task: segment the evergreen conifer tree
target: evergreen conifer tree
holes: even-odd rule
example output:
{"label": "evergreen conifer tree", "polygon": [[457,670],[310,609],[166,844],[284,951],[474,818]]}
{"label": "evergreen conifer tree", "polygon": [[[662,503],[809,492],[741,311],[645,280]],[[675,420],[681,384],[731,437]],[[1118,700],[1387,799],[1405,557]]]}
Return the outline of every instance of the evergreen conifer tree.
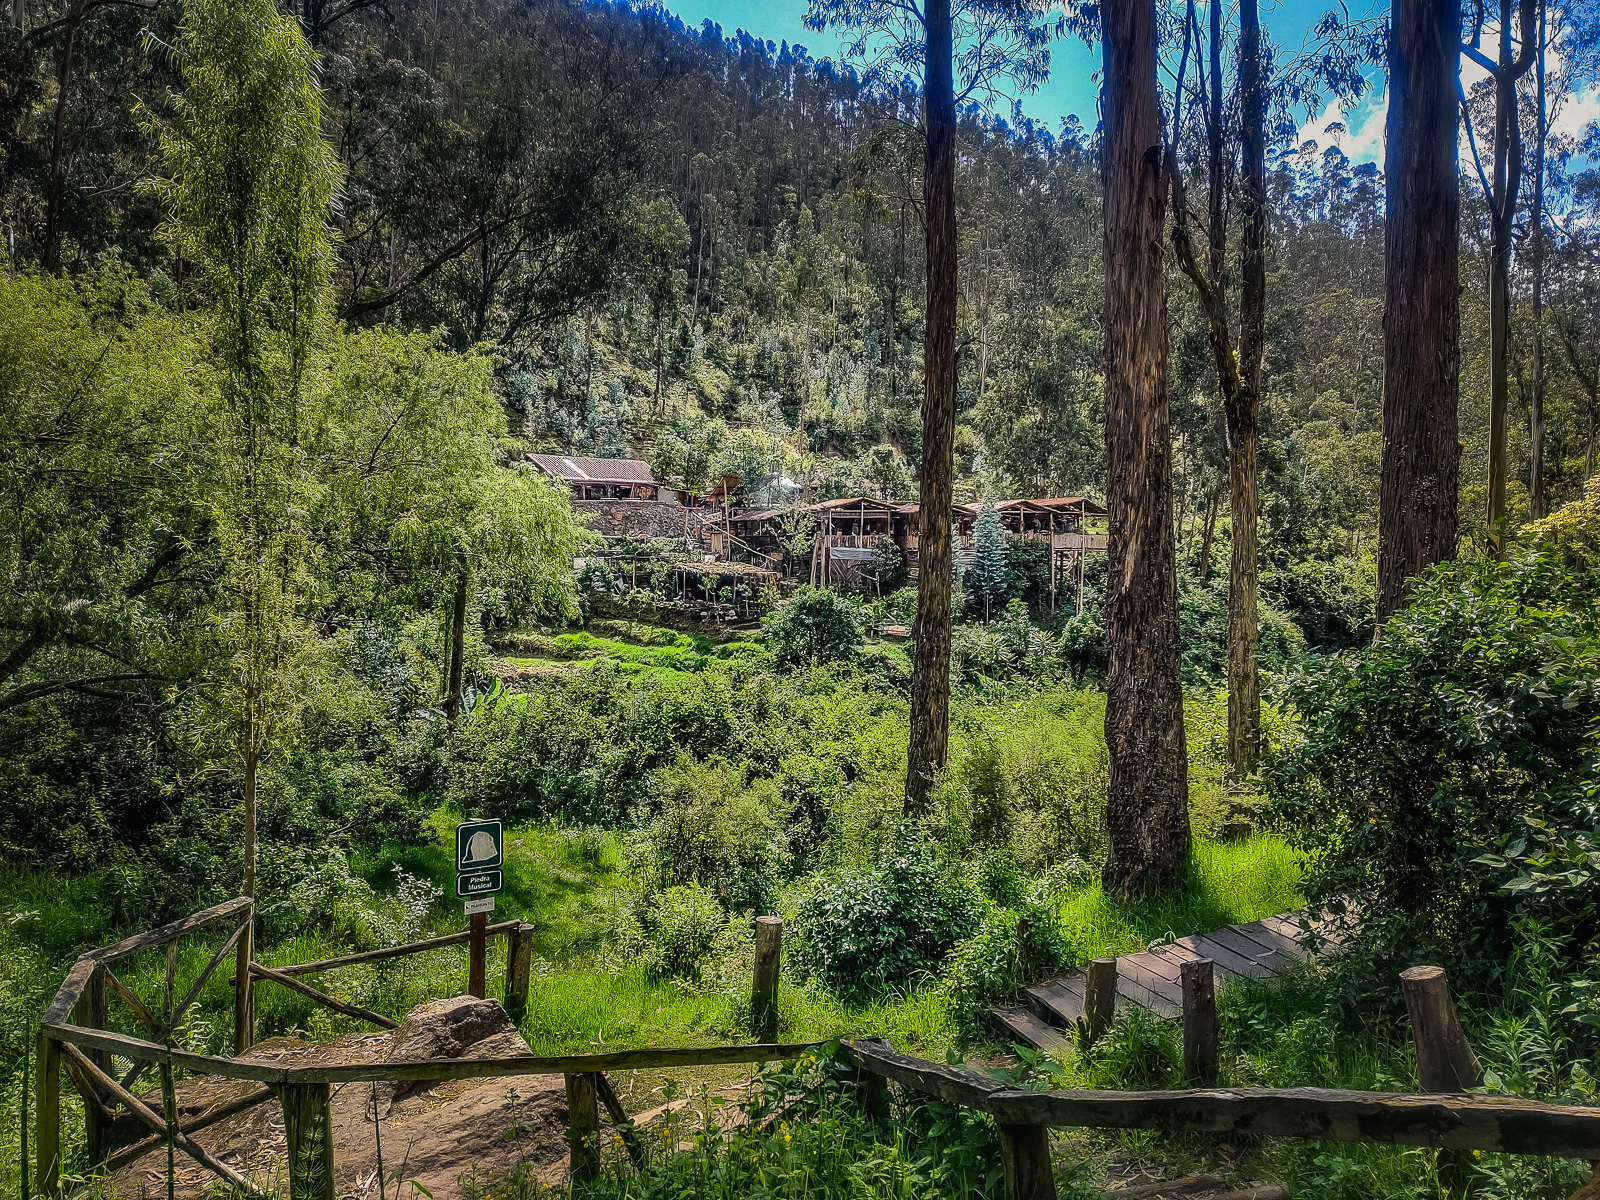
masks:
{"label": "evergreen conifer tree", "polygon": [[974,559],[966,575],[965,586],[974,603],[982,603],[985,622],[991,618],[992,609],[996,604],[1003,605],[1010,586],[1010,573],[1006,563],[1005,533],[993,503],[986,503],[980,511],[974,530]]}

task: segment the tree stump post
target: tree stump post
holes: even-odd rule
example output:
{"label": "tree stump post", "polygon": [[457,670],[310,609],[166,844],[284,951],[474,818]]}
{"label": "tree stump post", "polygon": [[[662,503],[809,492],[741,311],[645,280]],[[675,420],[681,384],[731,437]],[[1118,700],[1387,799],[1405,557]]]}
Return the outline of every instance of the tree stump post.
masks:
{"label": "tree stump post", "polygon": [[1200,1085],[1215,1083],[1218,1074],[1220,1025],[1215,1001],[1214,964],[1210,959],[1198,959],[1180,964],[1185,1075],[1191,1084]]}
{"label": "tree stump post", "polygon": [[574,1181],[587,1181],[597,1177],[600,1169],[598,1101],[599,1089],[595,1075],[591,1073],[569,1073],[564,1076],[569,1114],[569,1176]]}
{"label": "tree stump post", "polygon": [[[1399,973],[1412,1030],[1420,1090],[1431,1093],[1462,1093],[1481,1083],[1483,1071],[1460,1026],[1444,968],[1422,964]],[[1467,1194],[1472,1171],[1466,1151],[1441,1149],[1437,1162],[1440,1180],[1449,1196],[1458,1197]]]}
{"label": "tree stump post", "polygon": [[1465,1092],[1481,1083],[1483,1071],[1460,1026],[1444,968],[1423,965],[1409,968],[1399,974],[1411,1024],[1417,1063],[1418,1081],[1422,1091],[1432,1093]]}
{"label": "tree stump post", "polygon": [[1056,1200],[1057,1195],[1050,1158],[1048,1127],[1041,1125],[1020,1125],[1002,1124],[998,1126],[1009,1200]]}
{"label": "tree stump post", "polygon": [[782,920],[775,916],[762,916],[755,919],[755,955],[752,997],[752,1033],[759,1042],[775,1042],[778,1020],[777,1000],[781,960]]}
{"label": "tree stump post", "polygon": [[60,1045],[41,1030],[36,1040],[35,1086],[35,1186],[40,1196],[55,1196],[59,1191],[60,1138]]}
{"label": "tree stump post", "polygon": [[1110,1027],[1113,1019],[1117,979],[1117,961],[1114,957],[1094,958],[1087,964],[1085,983],[1085,1003],[1083,1013],[1083,1026],[1088,1036],[1093,1039]]}
{"label": "tree stump post", "polygon": [[331,1114],[331,1086],[326,1083],[292,1083],[279,1086],[278,1092],[284,1118],[288,1157],[289,1193],[296,1200],[335,1200]]}
{"label": "tree stump post", "polygon": [[513,1023],[519,1023],[526,1014],[529,995],[531,971],[531,946],[534,927],[524,922],[507,934],[508,944],[504,1007]]}
{"label": "tree stump post", "polygon": [[468,993],[475,998],[482,999],[486,997],[486,945],[487,913],[472,913],[469,918],[469,970]]}

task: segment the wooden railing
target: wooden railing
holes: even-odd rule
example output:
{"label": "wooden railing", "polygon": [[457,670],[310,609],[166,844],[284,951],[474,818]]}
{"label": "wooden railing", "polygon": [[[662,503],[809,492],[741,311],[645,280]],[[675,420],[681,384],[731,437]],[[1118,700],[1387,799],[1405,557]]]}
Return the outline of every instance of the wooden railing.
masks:
{"label": "wooden railing", "polygon": [[[261,1195],[255,1186],[193,1142],[191,1134],[282,1093],[282,1072],[234,1058],[194,1054],[172,1047],[172,1034],[231,951],[237,958],[230,984],[235,994],[234,1055],[245,1054],[253,1043],[253,989],[262,980],[274,982],[341,1014],[391,1030],[397,1021],[327,994],[298,978],[336,968],[378,962],[468,942],[473,932],[468,930],[383,949],[272,969],[251,958],[254,902],[242,896],[78,957],[42,1018],[35,1050],[35,1183],[41,1196],[59,1192],[61,1161],[60,1080],[63,1069],[84,1100],[87,1157],[111,1172],[167,1141],[247,1194]],[[177,1121],[171,1074],[174,1067],[269,1085],[182,1126]],[[507,936],[504,1006],[515,1021],[526,1011],[530,977],[532,926],[516,920],[487,926],[484,936]],[[136,954],[166,949],[164,998],[156,1014],[117,974],[114,966]],[[177,948],[183,937],[221,925],[230,932],[180,999],[177,994]],[[147,1139],[119,1149],[110,1145],[109,1134],[120,1107],[152,1131]],[[160,1069],[163,1113],[158,1113],[132,1090],[150,1066]],[[115,997],[149,1036],[137,1039],[109,1029],[110,1001]],[[112,1055],[128,1059],[133,1065],[118,1079],[112,1069]],[[482,995],[481,964],[470,985],[474,994]]]}
{"label": "wooden railing", "polygon": [[[83,1096],[91,1127],[90,1157],[112,1170],[166,1143],[248,1195],[262,1197],[261,1189],[193,1141],[193,1133],[275,1096],[283,1108],[292,1195],[334,1200],[334,1163],[330,1105],[333,1086],[366,1081],[429,1081],[539,1074],[565,1075],[571,1174],[590,1179],[600,1171],[600,1108],[603,1104],[630,1158],[643,1165],[644,1153],[606,1071],[759,1063],[797,1058],[821,1043],[762,1043],[704,1048],[654,1048],[577,1055],[287,1066],[195,1053],[173,1047],[170,1032],[230,950],[246,937],[253,906],[241,898],[79,958],[44,1015],[38,1042],[37,1179],[41,1195],[58,1192],[59,1076],[63,1067]],[[1055,1200],[1048,1131],[1072,1127],[1226,1133],[1600,1160],[1600,1110],[1454,1091],[1478,1067],[1458,1028],[1443,971],[1415,967],[1402,976],[1424,1085],[1438,1090],[1427,1095],[1306,1088],[1199,1088],[1154,1092],[1067,1090],[1036,1091],[898,1052],[882,1039],[846,1040],[838,1049],[861,1074],[985,1113],[995,1120],[1011,1200]],[[177,1121],[172,1076],[178,1070],[254,1082],[262,1087],[185,1125]],[[274,969],[250,962],[243,987],[260,978],[293,987],[302,975],[465,942],[465,931],[404,946]],[[1199,962],[1193,1004],[1185,987],[1186,1071],[1214,1070],[1215,1005]],[[776,918],[759,918],[753,1004],[761,1037],[772,1038],[781,930]],[[136,952],[167,946],[166,1001],[159,1019],[115,976],[112,964]],[[175,943],[189,932],[231,921],[236,926],[180,1002],[175,1000]],[[529,926],[507,921],[488,930],[514,935],[506,973],[509,1002],[526,1001]],[[119,1105],[152,1130],[148,1139],[110,1154],[92,1131],[108,1127]],[[148,1041],[107,1030],[107,992],[119,996],[152,1035]],[[130,1089],[150,1065],[160,1072],[165,1113],[158,1113]],[[394,1022],[306,987],[305,994],[340,1011],[389,1026]],[[1102,1030],[1106,1017],[1091,1006],[1085,1017],[1087,1035]],[[120,1081],[110,1073],[112,1055],[134,1064]]]}

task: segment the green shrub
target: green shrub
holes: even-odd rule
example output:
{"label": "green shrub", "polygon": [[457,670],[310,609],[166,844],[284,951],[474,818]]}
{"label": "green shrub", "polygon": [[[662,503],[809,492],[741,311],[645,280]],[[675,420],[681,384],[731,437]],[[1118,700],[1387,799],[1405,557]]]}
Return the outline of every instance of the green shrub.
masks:
{"label": "green shrub", "polygon": [[747,787],[743,771],[724,762],[700,763],[685,753],[657,776],[657,813],[649,828],[649,855],[644,881],[647,891],[694,883],[704,887],[731,912],[771,913],[785,857],[778,839],[785,815],[782,792],[775,780],[759,779]]}
{"label": "green shrub", "polygon": [[991,1033],[988,1024],[988,1009],[995,1003],[1012,995],[1023,987],[1051,975],[1067,964],[1069,947],[1058,919],[1049,904],[1021,901],[1013,907],[987,902],[977,931],[953,949],[944,982],[951,1001],[951,1016],[961,1038],[968,1041],[986,1039]]}
{"label": "green shrub", "polygon": [[861,617],[856,607],[829,589],[803,587],[771,613],[763,623],[763,638],[773,652],[779,666],[790,668],[849,660],[861,646],[864,636]]}
{"label": "green shrub", "polygon": [[1106,670],[1108,655],[1105,632],[1095,613],[1086,608],[1082,613],[1076,613],[1063,624],[1059,637],[1057,652],[1068,671],[1074,686],[1082,686],[1087,678],[1102,676]]}
{"label": "green shrub", "polygon": [[716,899],[697,882],[669,887],[652,895],[642,909],[640,920],[648,948],[649,966],[655,973],[682,978],[698,976],[701,966],[725,924],[724,914]]}
{"label": "green shrub", "polygon": [[955,720],[960,736],[942,795],[951,806],[966,800],[967,835],[973,843],[1003,846],[1029,873],[1068,859],[1099,861],[1105,846],[1105,808],[1110,764],[1104,741],[1104,694],[1060,690],[1007,707],[1004,717],[983,709],[958,707]]}
{"label": "green shrub", "polygon": [[1260,581],[1261,597],[1282,612],[1302,631],[1306,647],[1318,653],[1330,653],[1370,645],[1375,625],[1376,591],[1376,566],[1372,559],[1343,558],[1330,562],[1304,561],[1284,569],[1263,571]]}
{"label": "green shrub", "polygon": [[782,761],[778,778],[784,808],[788,814],[783,839],[792,872],[798,874],[817,869],[824,862],[831,844],[839,835],[837,807],[848,785],[846,768],[854,764],[837,744],[823,744],[789,755]]}
{"label": "green shrub", "polygon": [[338,942],[356,949],[373,948],[377,943],[369,919],[374,896],[370,885],[350,873],[344,851],[336,845],[312,847],[265,843],[261,846],[258,906],[262,940],[269,945],[322,930],[332,930]]}
{"label": "green shrub", "polygon": [[1136,1090],[1170,1090],[1184,1087],[1181,1023],[1160,1018],[1141,1008],[1130,1007],[1117,1014],[1112,1027],[1086,1050],[1080,1069],[1084,1086],[1097,1089]]}
{"label": "green shrub", "polygon": [[[1228,583],[1225,574],[1203,581],[1194,575],[1178,576],[1181,667],[1184,686],[1219,685],[1227,679]],[[1263,589],[1258,595],[1258,623],[1261,637],[1260,654],[1265,664],[1279,668],[1300,660],[1306,647],[1306,639],[1289,615],[1274,607],[1272,595]]]}
{"label": "green shrub", "polygon": [[1600,742],[1600,572],[1569,567],[1550,554],[1532,553],[1505,562],[1458,562],[1438,567],[1417,585],[1411,606],[1389,621],[1377,646],[1336,656],[1294,681],[1289,693],[1298,717],[1286,746],[1266,763],[1266,779],[1278,811],[1290,823],[1292,841],[1308,856],[1303,892],[1320,909],[1360,911],[1360,956],[1374,967],[1373,986],[1392,993],[1392,969],[1436,954],[1470,981],[1495,976],[1506,958],[1513,915],[1534,916],[1569,933],[1573,955],[1600,933],[1600,876],[1588,858],[1596,824],[1595,765]]}
{"label": "green shrub", "polygon": [[830,873],[819,877],[801,905],[796,924],[800,943],[795,956],[800,966],[848,1004],[863,1004],[891,990],[906,990],[941,975],[951,948],[972,933],[978,918],[977,900],[969,886],[943,869],[935,859],[929,846],[908,827],[901,827],[888,853],[871,870]]}

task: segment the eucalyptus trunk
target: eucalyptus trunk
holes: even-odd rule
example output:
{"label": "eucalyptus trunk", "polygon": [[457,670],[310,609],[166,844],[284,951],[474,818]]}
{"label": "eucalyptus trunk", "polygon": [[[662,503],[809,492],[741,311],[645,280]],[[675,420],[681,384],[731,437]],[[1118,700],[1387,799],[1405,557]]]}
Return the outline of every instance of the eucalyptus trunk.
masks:
{"label": "eucalyptus trunk", "polygon": [[920,812],[948,755],[952,582],[951,512],[953,497],[956,359],[957,259],[955,203],[955,111],[950,0],[930,0],[926,7],[926,137],[924,187],[926,226],[927,292],[924,355],[923,449],[919,503],[919,566],[906,790],[906,812]]}
{"label": "eucalyptus trunk", "polygon": [[[1265,279],[1264,256],[1266,221],[1264,142],[1265,92],[1261,58],[1259,17],[1254,0],[1241,3],[1239,61],[1244,181],[1239,330],[1237,349],[1228,325],[1226,250],[1226,164],[1222,131],[1221,42],[1221,0],[1213,0],[1210,11],[1210,95],[1206,119],[1208,134],[1208,255],[1204,266],[1198,260],[1189,229],[1186,190],[1175,142],[1166,149],[1174,212],[1172,236],[1180,267],[1193,283],[1207,318],[1207,332],[1223,400],[1228,448],[1228,486],[1232,519],[1227,633],[1228,755],[1231,767],[1241,772],[1250,768],[1260,751],[1260,689],[1259,676],[1257,428],[1265,326]],[[1175,93],[1172,128],[1181,130],[1183,83],[1191,36],[1198,36],[1192,0],[1186,17],[1184,46]],[[1210,510],[1203,558],[1209,562]]]}
{"label": "eucalyptus trunk", "polygon": [[1539,0],[1538,43],[1535,65],[1536,114],[1537,126],[1534,160],[1534,184],[1531,217],[1532,316],[1533,328],[1532,381],[1529,421],[1530,445],[1529,478],[1530,515],[1537,520],[1547,515],[1548,501],[1545,479],[1545,425],[1544,298],[1543,293],[1545,256],[1544,221],[1544,179],[1547,142],[1547,127],[1545,61],[1545,2]]}
{"label": "eucalyptus trunk", "polygon": [[451,614],[451,631],[446,685],[443,709],[448,723],[454,728],[460,715],[465,642],[465,628],[470,582],[470,567],[465,555],[457,553],[456,585]]}
{"label": "eucalyptus trunk", "polygon": [[1506,515],[1509,398],[1508,381],[1510,286],[1509,275],[1515,216],[1522,175],[1522,141],[1517,82],[1533,63],[1528,40],[1533,32],[1533,0],[1520,0],[1521,50],[1513,57],[1511,35],[1512,0],[1499,0],[1499,49],[1492,73],[1495,89],[1492,178],[1489,189],[1490,217],[1489,311],[1490,335],[1490,425],[1486,515],[1491,546],[1501,553]]}
{"label": "eucalyptus trunk", "polygon": [[1386,150],[1386,308],[1384,322],[1383,452],[1381,476],[1377,615],[1378,627],[1407,604],[1410,580],[1430,565],[1455,556],[1458,532],[1459,204],[1456,102],[1460,10],[1452,0],[1392,0]]}
{"label": "eucalyptus trunk", "polygon": [[1179,671],[1170,413],[1167,392],[1167,318],[1162,249],[1166,202],[1157,78],[1156,16],[1153,0],[1108,0],[1104,8],[1104,345],[1109,537],[1106,607],[1108,653],[1106,736],[1111,763],[1107,813],[1109,848],[1102,879],[1107,892],[1125,896],[1178,881],[1186,868],[1190,845],[1185,740]]}
{"label": "eucalyptus trunk", "polygon": [[1228,751],[1230,764],[1239,772],[1250,768],[1261,750],[1260,682],[1257,658],[1259,649],[1257,443],[1262,364],[1264,355],[1266,278],[1264,256],[1267,216],[1264,140],[1265,97],[1257,0],[1240,0],[1240,87],[1242,107],[1241,145],[1244,171],[1239,343],[1239,387],[1224,400],[1229,434],[1232,527],[1227,654],[1229,701]]}

